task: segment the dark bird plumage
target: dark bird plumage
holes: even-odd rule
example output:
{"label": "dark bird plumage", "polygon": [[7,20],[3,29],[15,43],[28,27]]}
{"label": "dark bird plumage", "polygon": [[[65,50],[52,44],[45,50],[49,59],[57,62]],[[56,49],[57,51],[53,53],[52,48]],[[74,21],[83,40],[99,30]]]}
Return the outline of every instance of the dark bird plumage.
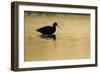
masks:
{"label": "dark bird plumage", "polygon": [[52,26],[48,26],[42,27],[36,30],[39,32],[43,34],[44,35],[52,35],[56,30],[57,23],[56,22],[52,24],[54,25]]}

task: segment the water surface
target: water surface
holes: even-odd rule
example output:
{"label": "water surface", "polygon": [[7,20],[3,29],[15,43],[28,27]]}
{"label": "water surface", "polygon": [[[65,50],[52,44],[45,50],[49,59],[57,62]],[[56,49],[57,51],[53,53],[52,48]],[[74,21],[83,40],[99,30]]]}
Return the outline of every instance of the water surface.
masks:
{"label": "water surface", "polygon": [[[51,13],[43,13],[29,12],[25,12],[25,29],[24,33],[25,33],[24,37],[25,43],[24,41],[25,49],[24,56],[25,56],[24,60],[27,61],[36,61],[53,60],[60,60],[81,59],[85,59],[90,58],[90,15],[71,14]],[[41,27],[49,25],[50,26],[52,26],[53,22],[55,22],[55,20],[62,29],[57,28],[57,30],[54,34],[54,35],[49,37],[47,36],[43,36],[38,32],[35,30]]]}

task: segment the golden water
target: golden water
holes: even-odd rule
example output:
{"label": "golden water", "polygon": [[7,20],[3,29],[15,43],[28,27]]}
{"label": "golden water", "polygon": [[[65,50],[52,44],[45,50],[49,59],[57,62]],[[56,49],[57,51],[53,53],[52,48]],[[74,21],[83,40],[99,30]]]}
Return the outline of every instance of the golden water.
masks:
{"label": "golden water", "polygon": [[[56,60],[79,59],[83,59],[90,58],[90,15],[71,14],[51,13],[43,13],[29,12],[25,12],[25,27],[24,34],[25,32],[24,38],[25,42],[24,43],[25,47],[24,60],[27,61],[34,61],[51,60]],[[62,29],[57,28],[57,31],[55,32],[53,38],[52,36],[50,37],[41,36],[41,34],[35,30],[41,27],[49,25],[50,26],[52,26],[53,22],[57,22],[58,24]]]}

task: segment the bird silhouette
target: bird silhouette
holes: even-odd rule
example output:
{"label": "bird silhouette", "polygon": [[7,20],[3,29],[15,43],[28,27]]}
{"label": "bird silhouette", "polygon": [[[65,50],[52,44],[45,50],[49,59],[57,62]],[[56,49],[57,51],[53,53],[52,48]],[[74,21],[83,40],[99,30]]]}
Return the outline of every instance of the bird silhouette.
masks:
{"label": "bird silhouette", "polygon": [[43,34],[44,35],[53,35],[51,34],[55,33],[56,29],[56,25],[57,26],[60,28],[57,23],[58,22],[54,22],[53,25],[54,26],[48,26],[42,27],[36,30],[39,32]]}

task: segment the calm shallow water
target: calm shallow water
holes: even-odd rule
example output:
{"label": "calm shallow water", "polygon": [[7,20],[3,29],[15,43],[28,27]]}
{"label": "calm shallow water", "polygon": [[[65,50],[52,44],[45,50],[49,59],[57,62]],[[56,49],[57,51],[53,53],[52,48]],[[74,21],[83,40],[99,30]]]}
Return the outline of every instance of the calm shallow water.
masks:
{"label": "calm shallow water", "polygon": [[89,41],[89,37],[84,37],[86,36],[82,37],[76,37],[66,36],[63,34],[58,34],[60,35],[55,35],[55,37],[47,37],[39,35],[33,37],[33,36],[31,37],[27,36],[29,37],[25,37],[25,49],[26,47],[25,52],[25,61],[35,61],[39,60],[37,61],[44,60],[56,60],[71,59],[80,59],[89,58],[90,56],[90,52]]}
{"label": "calm shallow water", "polygon": [[[35,12],[25,12],[24,17],[25,15],[25,19],[24,36],[25,43],[24,41],[25,57],[25,61],[33,61],[56,60],[79,59],[83,59],[90,58],[90,26],[90,15],[71,14],[55,13]],[[43,36],[35,30],[41,27],[48,26],[52,26],[52,24],[56,21],[58,24],[62,29],[58,29],[57,27],[57,30],[55,34],[55,36],[51,37]]]}

